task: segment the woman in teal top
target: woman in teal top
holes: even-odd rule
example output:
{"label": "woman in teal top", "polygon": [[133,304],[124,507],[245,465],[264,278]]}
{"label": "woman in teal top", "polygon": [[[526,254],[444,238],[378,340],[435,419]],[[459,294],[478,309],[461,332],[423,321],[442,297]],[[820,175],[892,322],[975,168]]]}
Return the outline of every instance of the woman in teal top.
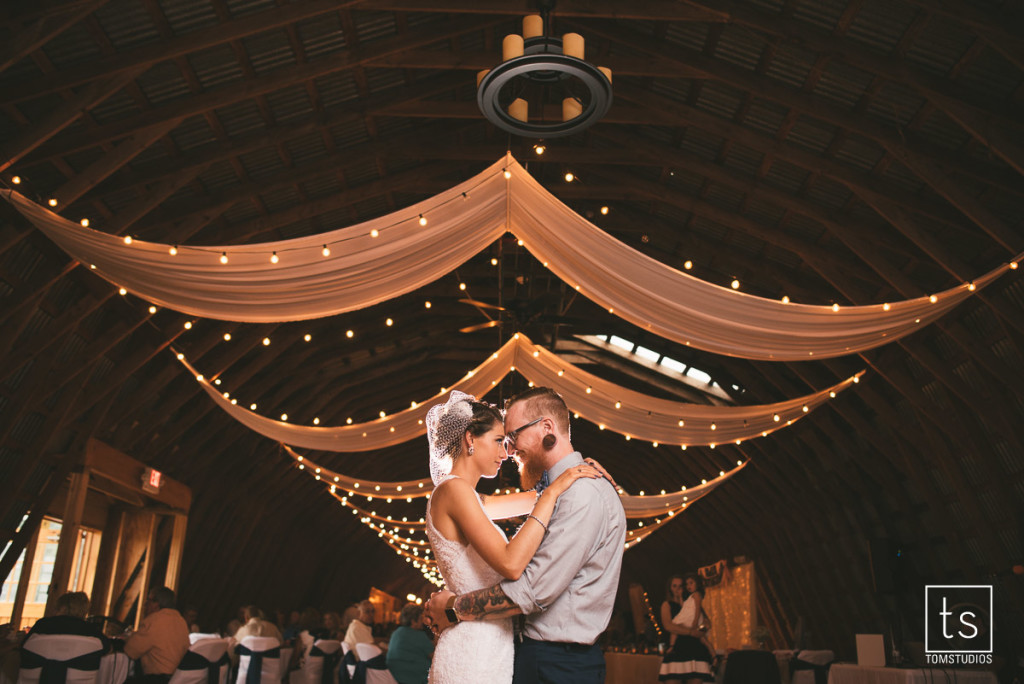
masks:
{"label": "woman in teal top", "polygon": [[386,657],[387,668],[399,684],[426,684],[433,651],[433,642],[424,630],[422,621],[423,607],[409,602],[402,609],[399,620],[400,625],[391,636]]}

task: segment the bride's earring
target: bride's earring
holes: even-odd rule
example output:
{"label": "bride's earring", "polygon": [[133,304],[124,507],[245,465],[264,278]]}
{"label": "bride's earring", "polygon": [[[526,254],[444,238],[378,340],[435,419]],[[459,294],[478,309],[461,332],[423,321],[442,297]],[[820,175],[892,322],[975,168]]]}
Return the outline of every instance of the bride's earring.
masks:
{"label": "bride's earring", "polygon": [[471,443],[468,448],[468,455],[472,456],[474,453],[474,447]]}

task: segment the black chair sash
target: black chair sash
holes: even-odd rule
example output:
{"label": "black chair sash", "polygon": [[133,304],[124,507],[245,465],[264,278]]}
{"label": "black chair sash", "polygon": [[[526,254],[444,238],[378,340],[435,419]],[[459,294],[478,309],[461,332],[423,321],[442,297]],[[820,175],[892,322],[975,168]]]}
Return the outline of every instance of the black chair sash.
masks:
{"label": "black chair sash", "polygon": [[186,671],[207,670],[207,684],[219,684],[221,667],[225,665],[229,665],[230,661],[226,653],[218,660],[214,661],[209,660],[197,652],[188,650],[176,669]]}
{"label": "black chair sash", "polygon": [[308,657],[318,657],[323,659],[323,665],[321,679],[321,684],[333,684],[333,679],[334,671],[341,659],[341,650],[331,653],[327,653],[315,645],[312,646]]}
{"label": "black chair sash", "polygon": [[[339,684],[353,684],[354,680],[352,675],[349,674],[348,665],[358,666],[354,651],[350,651],[341,658],[339,670],[338,671],[339,680]],[[364,682],[365,680],[365,673],[364,675]]]}
{"label": "black chair sash", "polygon": [[829,670],[832,663],[831,662],[824,665],[818,665],[798,658],[794,656],[790,663],[790,671],[791,675],[799,670],[812,670],[814,675],[815,684],[827,684]]}
{"label": "black chair sash", "polygon": [[262,675],[262,664],[264,658],[280,658],[280,647],[276,647],[265,651],[253,651],[239,644],[236,648],[236,653],[240,656],[250,656],[246,677],[246,684],[260,684]]}
{"label": "black chair sash", "polygon": [[84,671],[98,671],[103,650],[101,649],[66,660],[56,660],[46,658],[30,650],[22,649],[20,668],[25,669],[32,669],[41,668],[39,684],[66,684],[68,669],[74,669]]}
{"label": "black chair sash", "polygon": [[356,663],[355,673],[351,680],[351,684],[366,684],[367,670],[372,669],[378,670],[387,669],[386,662],[386,655],[382,653],[369,660]]}

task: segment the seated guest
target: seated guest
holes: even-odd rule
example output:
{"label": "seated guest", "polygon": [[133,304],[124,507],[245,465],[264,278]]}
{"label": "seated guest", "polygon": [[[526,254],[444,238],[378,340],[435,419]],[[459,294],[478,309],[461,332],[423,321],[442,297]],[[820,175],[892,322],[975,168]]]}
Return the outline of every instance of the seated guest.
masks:
{"label": "seated guest", "polygon": [[282,636],[280,631],[274,623],[263,618],[263,613],[256,605],[248,605],[243,608],[243,615],[246,621],[234,634],[235,641],[240,643],[242,639],[248,636],[263,636],[276,638],[280,643],[282,640]]}
{"label": "seated guest", "polygon": [[130,658],[140,660],[142,676],[135,679],[146,684],[162,684],[168,681],[190,646],[188,626],[182,616],[175,608],[175,593],[165,586],[149,590],[144,607],[144,617],[138,629],[127,637],[124,644],[124,653]]}
{"label": "seated guest", "polygon": [[[371,601],[365,600],[359,603],[359,612],[357,617],[350,623],[343,642],[348,645],[350,650],[354,652],[356,644],[361,643],[374,644],[375,642],[372,631],[375,609]],[[382,648],[387,648],[385,643]]]}
{"label": "seated guest", "polygon": [[423,629],[423,606],[408,602],[402,609],[399,619],[399,627],[395,630],[390,639],[386,657],[387,667],[399,684],[426,684],[433,651],[433,642]]}
{"label": "seated guest", "polygon": [[[244,606],[242,611],[245,622],[234,634],[233,639],[239,645],[246,636],[275,638],[280,646],[282,640],[282,636],[276,625],[262,617],[262,611],[255,605]],[[238,657],[233,647],[229,651],[229,655],[233,663],[237,663]]]}
{"label": "seated guest", "polygon": [[84,592],[68,592],[58,598],[55,604],[55,615],[39,619],[33,626],[27,636],[35,634],[61,634],[97,637],[102,641],[106,650],[109,641],[104,635],[100,627],[85,620],[90,606],[88,595]]}
{"label": "seated guest", "polygon": [[323,627],[328,636],[324,638],[328,638],[334,640],[341,640],[345,634],[341,629],[341,617],[336,611],[326,611],[323,616]]}
{"label": "seated guest", "polygon": [[293,655],[292,663],[294,667],[300,667],[317,639],[326,638],[326,632],[323,628],[322,617],[317,609],[310,607],[303,611],[299,621],[299,629],[298,640]]}

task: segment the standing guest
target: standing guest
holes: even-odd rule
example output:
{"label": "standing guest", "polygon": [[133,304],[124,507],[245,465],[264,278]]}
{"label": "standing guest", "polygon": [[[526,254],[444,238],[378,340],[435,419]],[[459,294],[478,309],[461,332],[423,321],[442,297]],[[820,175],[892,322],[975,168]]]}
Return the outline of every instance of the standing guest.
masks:
{"label": "standing guest", "polygon": [[[348,628],[343,642],[348,645],[351,651],[355,651],[356,644],[360,643],[375,644],[372,629],[375,609],[372,603],[368,600],[364,600],[359,603],[359,613],[357,618],[353,619]],[[387,648],[386,643],[382,648]]]}
{"label": "standing guest", "polygon": [[672,644],[661,665],[659,681],[682,682],[693,684],[715,680],[710,670],[713,653],[706,636],[709,622],[702,606],[704,592],[698,577],[691,574],[684,577],[676,576],[670,578],[666,598],[661,607],[662,628],[671,634]]}
{"label": "standing guest", "polygon": [[58,598],[55,604],[55,615],[39,619],[30,630],[26,638],[35,634],[58,634],[96,637],[102,640],[106,651],[108,644],[108,639],[104,636],[100,626],[85,621],[90,605],[89,596],[84,592],[68,592]]}
{"label": "standing guest", "polygon": [[433,642],[423,629],[423,606],[408,602],[401,610],[398,627],[391,636],[386,657],[387,668],[399,684],[426,684],[433,651]]}
{"label": "standing guest", "polygon": [[167,587],[159,587],[149,590],[144,606],[145,615],[138,629],[127,637],[124,644],[124,652],[130,659],[139,659],[142,673],[135,681],[145,684],[166,684],[190,646],[188,626],[182,616],[175,608],[175,593]]}

